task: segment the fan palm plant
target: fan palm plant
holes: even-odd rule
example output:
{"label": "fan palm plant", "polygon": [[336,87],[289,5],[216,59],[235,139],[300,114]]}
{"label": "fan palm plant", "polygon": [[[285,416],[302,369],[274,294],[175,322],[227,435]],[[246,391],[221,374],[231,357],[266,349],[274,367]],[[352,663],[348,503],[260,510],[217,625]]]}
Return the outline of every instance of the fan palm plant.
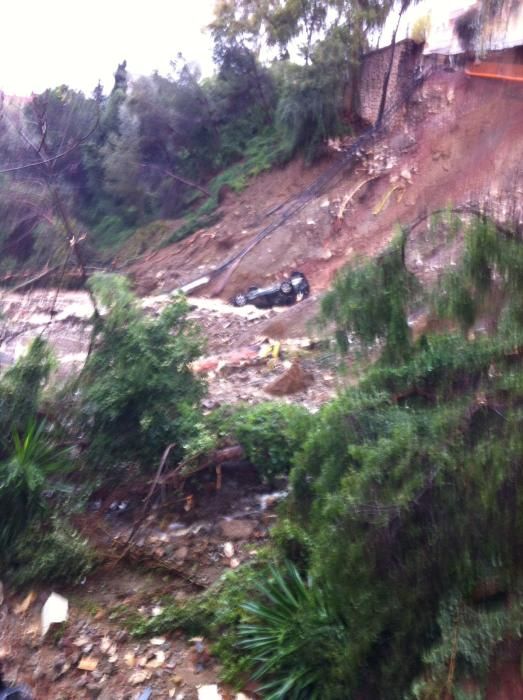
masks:
{"label": "fan palm plant", "polygon": [[56,447],[50,437],[45,423],[38,424],[32,419],[23,436],[16,432],[12,435],[13,451],[9,458],[0,463],[0,559],[5,559],[16,539],[30,523],[43,513],[44,509],[43,493],[47,484],[47,477],[56,472],[65,470],[67,464],[65,451]]}
{"label": "fan palm plant", "polygon": [[265,700],[315,700],[341,696],[335,694],[336,680],[325,671],[336,667],[335,658],[347,646],[348,634],[346,626],[333,610],[326,591],[315,584],[311,578],[305,580],[294,565],[289,563],[281,571],[271,567],[271,575],[266,583],[259,585],[260,600],[247,603],[243,606],[248,618],[239,627],[240,645],[243,650],[248,652],[253,670],[252,679],[261,682],[261,691]]}

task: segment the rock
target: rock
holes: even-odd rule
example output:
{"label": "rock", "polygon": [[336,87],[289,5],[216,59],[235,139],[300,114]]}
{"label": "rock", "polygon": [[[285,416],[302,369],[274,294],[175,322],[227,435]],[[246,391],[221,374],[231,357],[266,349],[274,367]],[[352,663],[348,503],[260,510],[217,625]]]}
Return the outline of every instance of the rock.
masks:
{"label": "rock", "polygon": [[151,672],[143,670],[138,670],[132,674],[129,678],[129,683],[134,686],[139,685],[146,681],[151,677]]}
{"label": "rock", "polygon": [[226,542],[223,546],[224,554],[228,559],[231,559],[234,555],[235,551],[234,549],[234,545],[230,542]]}
{"label": "rock", "polygon": [[65,622],[68,618],[68,600],[60,595],[53,592],[48,598],[42,609],[41,616],[41,624],[42,636],[45,636],[51,625]]}
{"label": "rock", "polygon": [[198,700],[221,700],[224,698],[219,691],[217,684],[208,685],[202,686],[198,689]]}
{"label": "rock", "polygon": [[240,540],[247,539],[251,537],[255,528],[255,523],[249,520],[223,520],[219,523],[219,527],[224,538],[228,540]]}
{"label": "rock", "polygon": [[160,646],[164,645],[166,641],[166,637],[155,637],[151,639],[150,640],[150,644],[154,646]]}
{"label": "rock", "polygon": [[39,665],[37,665],[34,670],[32,676],[33,674],[33,680],[37,681],[41,681],[46,678],[47,675],[43,668]]}
{"label": "rock", "polygon": [[105,636],[101,639],[100,645],[100,649],[102,653],[108,653],[112,645],[111,639],[109,637]]}
{"label": "rock", "polygon": [[14,607],[15,614],[20,615],[25,614],[31,605],[35,602],[37,595],[35,591],[31,590],[24,599],[21,603]]}
{"label": "rock", "polygon": [[100,696],[102,689],[97,685],[93,683],[90,683],[86,685],[86,689],[88,693],[90,698],[97,698]]}
{"label": "rock", "polygon": [[65,675],[70,668],[70,664],[66,661],[65,655],[62,654],[57,658],[53,664],[53,669],[54,673],[53,675],[54,681]]}
{"label": "rock", "polygon": [[161,667],[165,662],[166,655],[162,650],[158,650],[153,654],[151,658],[148,659],[145,665],[148,668],[156,669]]}
{"label": "rock", "polygon": [[296,393],[305,390],[313,383],[314,379],[312,373],[304,369],[299,361],[296,360],[284,374],[274,380],[265,387],[265,392],[274,395],[284,395]]}
{"label": "rock", "polygon": [[179,563],[183,563],[187,557],[189,550],[188,546],[183,545],[175,550],[174,555],[175,560]]}
{"label": "rock", "polygon": [[416,145],[416,141],[414,137],[406,133],[400,133],[390,139],[390,146],[393,151],[398,151],[401,153],[405,153]]}
{"label": "rock", "polygon": [[98,665],[98,660],[93,657],[86,656],[82,658],[78,664],[78,669],[84,671],[92,672],[95,671]]}
{"label": "rock", "polygon": [[124,655],[124,661],[126,665],[130,668],[134,667],[136,663],[136,658],[134,653],[130,652],[129,652]]}

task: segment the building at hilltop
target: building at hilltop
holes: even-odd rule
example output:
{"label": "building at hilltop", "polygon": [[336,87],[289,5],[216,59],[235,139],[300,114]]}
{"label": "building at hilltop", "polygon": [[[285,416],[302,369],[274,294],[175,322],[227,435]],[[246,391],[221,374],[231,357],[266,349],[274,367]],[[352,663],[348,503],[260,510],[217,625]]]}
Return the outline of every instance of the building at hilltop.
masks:
{"label": "building at hilltop", "polygon": [[356,111],[365,122],[375,124],[378,116],[384,81],[392,56],[392,67],[387,93],[385,109],[407,97],[416,70],[427,65],[445,64],[451,67],[469,62],[479,63],[485,61],[489,72],[482,73],[480,66],[468,71],[470,75],[494,77],[506,80],[523,81],[523,0],[514,0],[505,4],[503,11],[492,18],[485,19],[481,14],[481,3],[468,0],[447,0],[435,3],[425,0],[412,8],[401,21],[405,23],[403,31],[411,32],[416,25],[423,27],[423,43],[409,38],[404,38],[397,42],[394,51],[391,45],[368,52],[362,59],[360,78],[356,99]]}

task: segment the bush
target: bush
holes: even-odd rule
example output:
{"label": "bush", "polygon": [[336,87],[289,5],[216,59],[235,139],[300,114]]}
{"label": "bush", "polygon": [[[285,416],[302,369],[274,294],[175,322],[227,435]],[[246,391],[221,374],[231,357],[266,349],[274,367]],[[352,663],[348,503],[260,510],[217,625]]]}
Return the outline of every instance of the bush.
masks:
{"label": "bush", "polygon": [[16,586],[24,586],[33,583],[60,583],[77,584],[91,571],[95,562],[95,557],[86,540],[67,523],[55,518],[49,531],[44,530],[40,527],[29,528],[18,541],[13,553],[13,559],[9,577]]}
{"label": "bush", "polygon": [[0,379],[0,458],[7,455],[12,447],[12,437],[15,432],[19,433],[25,430],[30,422],[36,415],[40,404],[42,389],[48,379],[54,364],[49,346],[42,338],[36,338],[31,344],[26,354],[19,359]]}
{"label": "bush", "polygon": [[229,418],[226,429],[243,447],[249,460],[255,465],[262,479],[271,482],[275,477],[287,475],[291,467],[294,453],[300,448],[305,439],[312,421],[312,416],[303,408],[293,405],[271,402],[240,409]]}
{"label": "bush", "polygon": [[195,328],[186,318],[188,308],[183,298],[175,298],[156,319],[147,315],[139,307],[125,279],[114,275],[96,275],[91,280],[92,290],[107,309],[107,314],[99,321],[96,336],[95,348],[88,360],[80,383],[82,412],[79,419],[87,421],[88,453],[91,463],[103,467],[119,463],[138,462],[145,468],[154,467],[168,444],[174,443],[173,458],[182,458],[185,445],[194,434],[194,427],[199,417],[199,402],[205,386],[190,370],[189,365],[201,352],[201,341]]}
{"label": "bush", "polygon": [[523,601],[521,588],[511,595],[510,604],[503,600],[497,605],[489,605],[482,603],[475,603],[453,594],[443,601],[439,609],[437,622],[438,632],[437,640],[423,655],[424,672],[422,677],[414,682],[410,697],[420,700],[430,700],[439,695],[444,688],[448,687],[449,669],[454,664],[454,675],[453,682],[458,696],[460,684],[473,681],[479,687],[475,692],[475,696],[463,694],[464,698],[484,700],[487,681],[491,665],[503,641],[507,639],[521,639],[523,632]]}
{"label": "bush", "polygon": [[[519,552],[523,544],[521,479],[523,366],[521,355],[521,301],[523,253],[521,242],[484,220],[476,220],[466,232],[463,259],[453,280],[442,278],[436,310],[460,322],[466,331],[489,306],[489,295],[501,301],[506,318],[496,335],[472,340],[464,335],[425,337],[412,344],[405,318],[417,299],[416,284],[405,267],[401,244],[374,261],[342,276],[325,300],[324,311],[347,337],[352,333],[364,345],[380,340],[384,349],[379,362],[369,369],[360,384],[321,409],[294,461],[290,477],[291,495],[287,505],[290,524],[298,523],[300,538],[283,536],[282,547],[310,541],[307,571],[331,590],[333,607],[350,628],[350,641],[326,664],[325,677],[343,678],[344,695],[403,700],[415,681],[422,698],[429,698],[440,671],[448,674],[449,646],[458,644],[457,669],[463,673],[472,668],[475,679],[484,674],[495,639],[520,632],[520,618],[490,611],[488,617],[468,611],[460,638],[445,617],[445,602],[452,595],[467,599],[494,561],[502,580],[514,582],[520,573]],[[427,661],[433,672],[424,689],[420,680]],[[301,668],[298,661],[288,675]]]}
{"label": "bush", "polygon": [[276,111],[276,126],[281,135],[283,145],[286,152],[293,154],[299,150],[303,151],[307,161],[313,161],[319,154],[329,139],[340,135],[343,131],[340,119],[344,88],[344,81],[339,71],[333,71],[324,65],[301,66],[290,64],[283,71],[281,91]]}
{"label": "bush", "polygon": [[374,260],[347,267],[336,277],[333,288],[323,298],[321,306],[321,314],[323,321],[336,323],[336,338],[341,351],[346,352],[349,348],[351,339],[356,338],[363,349],[380,342],[383,347],[382,357],[384,362],[400,364],[408,357],[411,347],[411,335],[407,320],[408,306],[417,295],[418,285],[415,276],[408,271],[405,265],[405,252],[406,236],[402,233],[380,257]]}
{"label": "bush", "polygon": [[[359,693],[364,697],[401,699],[421,672],[424,652],[435,642],[439,605],[453,591],[465,596],[481,580],[486,566],[495,560],[502,576],[513,580],[519,569],[519,552],[523,542],[521,523],[522,495],[517,485],[522,477],[521,363],[502,342],[477,341],[458,351],[466,341],[458,339],[430,344],[428,348],[416,348],[408,366],[372,370],[373,380],[357,390],[351,390],[320,411],[291,472],[290,516],[299,523],[311,543],[309,572],[332,587],[334,606],[347,621],[351,639],[343,652],[329,664],[326,674],[342,675],[347,697]],[[409,392],[409,377],[424,399],[421,403],[394,397],[385,390],[394,375],[393,388]],[[376,383],[377,377],[389,376],[384,384]]]}

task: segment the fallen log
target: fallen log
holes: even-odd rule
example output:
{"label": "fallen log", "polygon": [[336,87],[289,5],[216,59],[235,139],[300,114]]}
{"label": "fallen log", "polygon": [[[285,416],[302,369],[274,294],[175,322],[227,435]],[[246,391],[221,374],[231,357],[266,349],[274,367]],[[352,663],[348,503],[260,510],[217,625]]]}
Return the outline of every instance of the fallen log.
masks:
{"label": "fallen log", "polygon": [[194,464],[183,462],[175,469],[161,478],[157,483],[162,486],[170,484],[179,489],[185,481],[195,474],[214,467],[216,469],[217,485],[217,491],[221,486],[221,469],[226,462],[228,466],[245,463],[246,456],[243,447],[239,444],[212,451],[206,455],[202,455],[206,461]]}

